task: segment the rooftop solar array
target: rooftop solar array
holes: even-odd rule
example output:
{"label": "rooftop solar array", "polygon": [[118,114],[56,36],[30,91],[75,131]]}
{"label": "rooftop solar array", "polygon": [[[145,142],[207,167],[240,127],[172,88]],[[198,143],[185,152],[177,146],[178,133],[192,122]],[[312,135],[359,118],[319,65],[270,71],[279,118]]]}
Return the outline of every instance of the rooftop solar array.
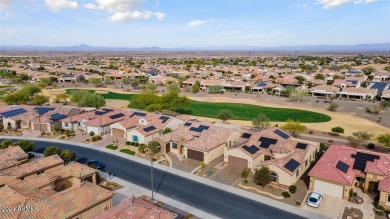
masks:
{"label": "rooftop solar array", "polygon": [[38,114],[42,116],[44,114],[55,109],[56,108],[50,107],[35,107],[34,109]]}
{"label": "rooftop solar array", "polygon": [[367,161],[371,161],[371,162],[375,160],[381,158],[377,155],[370,154],[359,152],[358,151],[356,155],[352,155],[352,158],[355,158],[355,163],[354,161],[353,169],[364,171],[365,170]]}
{"label": "rooftop solar array", "polygon": [[293,172],[299,167],[300,163],[294,159],[290,159],[284,166],[285,168],[291,172]]}
{"label": "rooftop solar array", "polygon": [[146,113],[138,112],[134,112],[134,113],[130,115],[130,118],[134,116],[142,116],[140,117],[146,116]]}
{"label": "rooftop solar array", "polygon": [[103,115],[107,113],[108,112],[102,111],[95,111],[95,115]]}
{"label": "rooftop solar array", "polygon": [[242,147],[242,148],[251,154],[255,154],[256,152],[260,150],[259,148],[254,145],[253,145],[249,147],[245,145],[245,146]]}
{"label": "rooftop solar array", "polygon": [[183,125],[186,126],[191,126],[193,124],[189,122],[187,122]]}
{"label": "rooftop solar array", "polygon": [[267,149],[269,148],[270,144],[269,143],[261,142],[260,147]]}
{"label": "rooftop solar array", "polygon": [[209,128],[209,126],[200,125],[198,128],[192,127],[188,130],[198,132],[203,132],[204,130],[208,130]]}
{"label": "rooftop solar array", "polygon": [[260,82],[257,86],[258,87],[263,87],[267,85],[268,84],[264,82]]}
{"label": "rooftop solar array", "polygon": [[275,139],[264,137],[260,137],[259,141],[263,143],[272,144],[276,144],[277,142],[277,140]]}
{"label": "rooftop solar array", "polygon": [[304,150],[306,149],[308,145],[303,143],[297,143],[296,148]]}
{"label": "rooftop solar array", "polygon": [[113,109],[103,108],[102,110],[106,112],[110,112],[115,111]]}
{"label": "rooftop solar array", "polygon": [[248,139],[252,136],[252,134],[248,133],[242,133],[244,134],[240,137]]}
{"label": "rooftop solar array", "polygon": [[15,116],[20,114],[25,113],[28,111],[22,108],[17,108],[19,109],[16,109],[4,112],[0,114],[2,117],[6,118]]}
{"label": "rooftop solar array", "polygon": [[61,119],[66,118],[66,115],[58,113],[54,113],[56,114],[53,114],[50,116],[53,121],[57,121]]}
{"label": "rooftop solar array", "polygon": [[143,129],[146,133],[147,132],[157,129],[153,126],[150,126]]}
{"label": "rooftop solar array", "polygon": [[170,118],[167,116],[160,116],[160,118],[158,119],[162,120],[162,123],[164,123]]}
{"label": "rooftop solar array", "polygon": [[273,132],[276,134],[281,137],[285,139],[288,139],[290,136],[284,132],[278,129],[277,129]]}
{"label": "rooftop solar array", "polygon": [[345,173],[347,173],[349,166],[349,165],[341,161],[338,161],[337,165],[336,166],[337,169]]}
{"label": "rooftop solar array", "polygon": [[378,95],[382,95],[382,94],[385,90],[388,85],[390,85],[390,83],[388,82],[373,82],[375,83],[371,83],[373,84],[368,87],[371,89],[377,89]]}
{"label": "rooftop solar array", "polygon": [[109,118],[114,119],[115,119],[125,116],[123,113],[119,113],[114,115],[109,116]]}

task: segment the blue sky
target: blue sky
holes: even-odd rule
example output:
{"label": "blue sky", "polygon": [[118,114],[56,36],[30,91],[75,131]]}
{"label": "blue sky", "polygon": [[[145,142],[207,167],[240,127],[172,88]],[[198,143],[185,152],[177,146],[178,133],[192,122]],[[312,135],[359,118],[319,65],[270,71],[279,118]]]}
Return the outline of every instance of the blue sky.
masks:
{"label": "blue sky", "polygon": [[385,0],[0,0],[0,45],[32,45],[55,46],[69,46],[83,44],[95,46],[132,47],[148,47],[152,46],[167,47],[175,47],[192,46],[196,47],[241,45],[246,46],[282,46],[327,44],[338,45],[347,45],[365,43],[377,43],[390,42],[390,0]]}

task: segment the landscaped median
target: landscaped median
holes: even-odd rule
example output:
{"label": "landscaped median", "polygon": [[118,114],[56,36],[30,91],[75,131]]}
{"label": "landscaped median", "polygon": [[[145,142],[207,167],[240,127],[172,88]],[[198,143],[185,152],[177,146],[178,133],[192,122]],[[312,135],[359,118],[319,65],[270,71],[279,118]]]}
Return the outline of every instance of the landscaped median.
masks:
{"label": "landscaped median", "polygon": [[[327,122],[331,120],[331,117],[327,115],[315,112],[305,110],[282,108],[267,107],[249,104],[233,103],[218,103],[190,100],[189,107],[178,111],[179,113],[196,116],[212,118],[216,118],[216,116],[221,109],[227,109],[231,111],[233,115],[233,120],[243,120],[250,121],[260,113],[264,114],[269,119],[274,122],[284,122],[288,119],[298,120],[304,123],[314,123]],[[133,100],[138,94],[126,94],[110,92],[103,94],[98,94],[107,99],[113,99],[130,101],[129,108],[141,109]],[[78,91],[77,89],[68,89],[67,93],[71,94]],[[96,92],[93,90],[87,90],[91,92]]]}

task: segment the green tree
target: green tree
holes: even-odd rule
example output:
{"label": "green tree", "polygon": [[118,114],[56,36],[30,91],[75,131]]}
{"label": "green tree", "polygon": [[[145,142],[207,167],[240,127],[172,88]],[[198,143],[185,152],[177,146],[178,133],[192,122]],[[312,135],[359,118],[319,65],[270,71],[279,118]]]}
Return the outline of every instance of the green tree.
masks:
{"label": "green tree", "polygon": [[377,141],[382,144],[388,148],[390,148],[390,134],[382,134],[377,137]]}
{"label": "green tree", "polygon": [[208,87],[208,92],[214,94],[219,93],[223,93],[223,88],[224,90],[223,86],[217,85],[212,85]]}
{"label": "green tree", "polygon": [[197,80],[192,86],[192,92],[195,93],[199,92],[200,88],[200,82]]}
{"label": "green tree", "polygon": [[272,182],[272,180],[271,173],[268,167],[263,167],[260,169],[256,169],[256,171],[254,175],[254,181],[255,183],[260,185],[264,188],[267,185]]}
{"label": "green tree", "polygon": [[34,150],[35,146],[35,142],[27,140],[19,140],[12,144],[16,146],[20,146],[26,153]]}
{"label": "green tree", "polygon": [[91,78],[87,81],[90,81],[88,82],[94,85],[97,86],[101,84],[102,84],[102,80],[99,78]]}
{"label": "green tree", "polygon": [[104,84],[112,84],[115,82],[110,78],[112,77],[105,77],[104,80]]}
{"label": "green tree", "polygon": [[138,95],[134,98],[134,102],[140,106],[140,108],[145,108],[150,105],[155,104],[159,104],[161,103],[160,98],[156,93],[146,92]]}
{"label": "green tree", "polygon": [[122,83],[127,85],[131,83],[131,78],[129,77],[123,77],[122,79]]}
{"label": "green tree", "polygon": [[370,66],[367,67],[362,69],[363,73],[367,75],[369,75],[376,70],[376,69]]}
{"label": "green tree", "polygon": [[155,93],[157,89],[157,86],[155,84],[151,83],[147,83],[145,87],[145,93]]}
{"label": "green tree", "polygon": [[232,119],[233,117],[233,115],[230,110],[226,109],[221,109],[218,113],[216,117],[218,119],[222,120],[224,122],[229,119]]}
{"label": "green tree", "polygon": [[320,73],[318,73],[315,75],[315,79],[324,80],[325,80],[326,77],[324,77],[326,76]]}
{"label": "green tree", "polygon": [[386,110],[389,106],[390,108],[390,101],[386,100],[387,101],[382,101],[379,103],[379,107],[383,110]]}
{"label": "green tree", "polygon": [[344,129],[342,127],[338,126],[337,127],[333,127],[331,130],[332,132],[337,134],[344,133]]}
{"label": "green tree", "polygon": [[31,101],[31,104],[36,105],[43,105],[45,103],[49,102],[49,98],[45,96],[41,95],[38,95],[34,97],[33,98]]}
{"label": "green tree", "polygon": [[372,139],[373,138],[373,134],[369,133],[366,131],[356,131],[358,132],[353,132],[352,134],[357,140],[362,141],[368,141]]}
{"label": "green tree", "polygon": [[300,89],[294,88],[290,93],[289,98],[297,102],[299,102],[303,98],[308,96],[309,95],[308,92],[302,89]]}
{"label": "green tree", "polygon": [[36,82],[36,86],[40,87],[38,88],[43,88],[47,86],[47,84],[45,82],[41,81],[37,83]]}
{"label": "green tree", "polygon": [[290,97],[290,96],[292,92],[295,88],[293,86],[289,85],[287,86],[286,86],[282,92],[283,95],[289,97]]}
{"label": "green tree", "polygon": [[244,168],[241,174],[242,179],[243,178],[245,183],[249,182],[247,180],[248,175],[249,177],[250,169],[248,168]]}
{"label": "green tree", "polygon": [[88,134],[92,137],[95,136],[95,132],[92,131]]}
{"label": "green tree", "polygon": [[251,87],[249,86],[245,86],[245,92],[247,93],[251,91]]}
{"label": "green tree", "polygon": [[265,129],[270,127],[270,121],[264,114],[260,114],[256,116],[252,121],[252,125],[256,128],[262,130],[260,129]]}
{"label": "green tree", "polygon": [[69,150],[66,150],[62,151],[62,152],[60,156],[67,164],[68,162],[76,160],[76,155],[73,151]]}
{"label": "green tree", "polygon": [[84,90],[81,91],[73,93],[71,99],[72,102],[76,102],[78,106],[83,107],[93,107],[98,108],[104,106],[106,103],[104,98],[100,95]]}
{"label": "green tree", "polygon": [[282,126],[282,129],[286,130],[290,132],[295,136],[296,136],[301,133],[305,132],[307,129],[307,127],[306,126],[301,124],[299,121],[295,121],[291,119],[288,119],[286,122],[286,124]]}
{"label": "green tree", "polygon": [[[152,153],[153,155],[157,153],[158,151],[158,149],[159,143],[155,141],[150,141],[147,146],[147,149],[151,157]],[[152,156],[151,159],[153,159]]]}
{"label": "green tree", "polygon": [[59,148],[55,146],[50,146],[46,148],[45,149],[43,153],[45,157],[46,157],[56,154],[60,156],[62,152],[63,151]]}
{"label": "green tree", "polygon": [[172,110],[172,111],[176,112],[181,109],[189,106],[190,101],[189,101],[188,97],[184,96],[178,96],[180,95],[176,92],[170,92],[166,94],[164,94],[161,98],[161,102],[164,109]]}
{"label": "green tree", "polygon": [[139,153],[144,154],[146,153],[146,150],[147,148],[145,144],[140,144],[138,147],[138,149]]}
{"label": "green tree", "polygon": [[390,71],[390,66],[386,66],[385,68],[384,66],[384,70],[388,71],[389,73]]}
{"label": "green tree", "polygon": [[0,149],[3,149],[7,148],[12,145],[12,140],[8,139],[4,140],[0,145]]}
{"label": "green tree", "polygon": [[171,84],[167,84],[167,88],[168,92],[175,92],[180,93],[180,88],[178,84],[176,83],[169,83]]}

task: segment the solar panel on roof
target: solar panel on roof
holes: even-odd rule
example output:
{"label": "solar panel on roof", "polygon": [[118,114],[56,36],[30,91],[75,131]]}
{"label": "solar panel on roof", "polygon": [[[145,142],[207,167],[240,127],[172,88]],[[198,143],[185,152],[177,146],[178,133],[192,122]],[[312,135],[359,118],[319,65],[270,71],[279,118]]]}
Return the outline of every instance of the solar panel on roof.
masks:
{"label": "solar panel on roof", "polygon": [[202,129],[202,132],[204,130],[208,130],[209,128],[209,126],[201,125],[200,124],[199,129]]}
{"label": "solar panel on roof", "polygon": [[115,119],[125,116],[124,114],[120,113],[117,114],[109,116],[109,118],[114,119]]}
{"label": "solar panel on roof", "polygon": [[95,114],[98,115],[102,115],[106,114],[106,112],[100,111],[95,111]]}
{"label": "solar panel on roof", "polygon": [[56,121],[62,119],[66,117],[66,115],[57,113],[56,113],[54,114],[53,114],[50,116],[53,121]]}
{"label": "solar panel on roof", "polygon": [[294,159],[290,159],[284,166],[285,168],[291,172],[293,172],[299,167],[300,163]]}
{"label": "solar panel on roof", "polygon": [[106,108],[101,109],[106,112],[110,112],[114,111],[114,110]]}
{"label": "solar panel on roof", "polygon": [[285,139],[289,139],[287,138],[291,137],[282,131],[278,129],[277,129],[273,132],[276,134],[281,137]]}
{"label": "solar panel on roof", "polygon": [[142,116],[140,117],[146,116],[146,113],[139,112],[135,112],[131,115],[130,116],[130,117],[137,116]]}
{"label": "solar panel on roof", "polygon": [[147,132],[157,129],[153,126],[150,126],[143,129],[146,133]]}
{"label": "solar panel on roof", "polygon": [[260,145],[260,147],[267,149],[269,148],[270,144],[268,143],[262,142]]}
{"label": "solar panel on roof", "polygon": [[350,166],[345,163],[341,161],[339,161],[336,166],[336,168],[345,173],[347,173],[349,167]]}
{"label": "solar panel on roof", "polygon": [[254,145],[253,145],[249,147],[245,145],[245,146],[242,147],[242,148],[251,154],[255,154],[256,152],[260,150],[259,148]]}
{"label": "solar panel on roof", "polygon": [[170,118],[166,116],[160,116],[160,118],[158,119],[162,120],[162,123],[164,123]]}
{"label": "solar panel on roof", "polygon": [[35,107],[34,110],[36,110],[37,113],[42,116],[44,114],[50,111],[56,109],[52,107]]}
{"label": "solar panel on roof", "polygon": [[240,137],[248,139],[250,138],[252,134],[248,133],[242,133],[244,134]]}
{"label": "solar panel on roof", "polygon": [[297,143],[296,148],[305,150],[307,148],[307,144],[301,143]]}
{"label": "solar panel on roof", "polygon": [[197,132],[201,132],[204,131],[198,128],[192,127],[188,130]]}
{"label": "solar panel on roof", "polygon": [[183,125],[186,126],[191,126],[192,123],[188,122],[187,122]]}
{"label": "solar panel on roof", "polygon": [[356,155],[352,155],[352,158],[355,158],[355,161],[353,165],[353,169],[364,171],[366,167],[367,161],[371,161],[371,162],[375,160],[381,158],[377,155],[371,154],[359,152],[358,151]]}
{"label": "solar panel on roof", "polygon": [[277,140],[275,139],[273,139],[265,137],[262,137],[258,140],[261,142],[263,142],[269,144],[276,144],[277,142]]}
{"label": "solar panel on roof", "polygon": [[28,111],[22,108],[18,108],[18,109],[11,110],[6,112],[1,113],[0,115],[1,115],[6,118],[15,116],[20,114],[25,113]]}

